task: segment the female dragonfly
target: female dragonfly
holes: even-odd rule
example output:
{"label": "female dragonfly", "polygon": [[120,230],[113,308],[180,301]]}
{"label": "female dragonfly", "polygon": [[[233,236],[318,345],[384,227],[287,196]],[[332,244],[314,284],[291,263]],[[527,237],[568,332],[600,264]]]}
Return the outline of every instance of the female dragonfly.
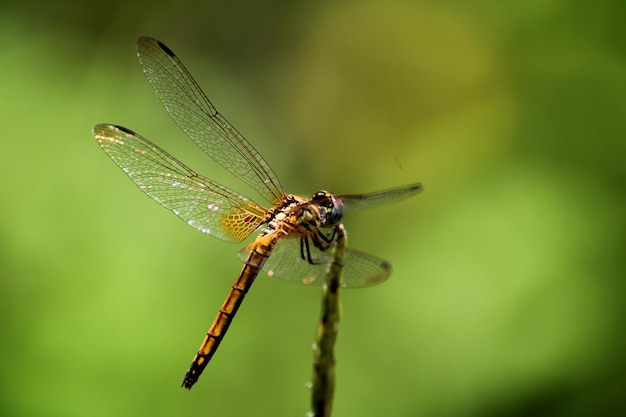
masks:
{"label": "female dragonfly", "polygon": [[[140,37],[137,42],[137,54],[145,75],[170,116],[193,142],[229,172],[258,191],[271,207],[266,208],[237,192],[197,173],[142,136],[124,127],[106,124],[95,125],[93,135],[101,147],[144,193],[199,231],[231,243],[240,243],[258,229],[260,235],[238,255],[245,263],[185,375],[182,386],[190,390],[216,351],[244,297],[261,269],[269,275],[313,285],[322,285],[327,265],[332,260],[327,251],[332,245],[334,237],[333,229],[340,221],[345,211],[353,211],[412,196],[422,190],[420,183],[369,194],[337,196],[321,190],[308,199],[285,193],[276,175],[269,165],[247,140],[219,113],[175,54],[161,42],[148,37]],[[380,283],[390,275],[391,267],[386,261],[349,248],[345,254],[343,281],[344,287],[362,287]]]}

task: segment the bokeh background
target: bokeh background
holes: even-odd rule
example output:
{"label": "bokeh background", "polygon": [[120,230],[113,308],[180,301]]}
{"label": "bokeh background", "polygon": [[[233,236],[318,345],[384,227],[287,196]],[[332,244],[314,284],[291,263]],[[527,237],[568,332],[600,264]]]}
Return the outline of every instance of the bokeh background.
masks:
{"label": "bokeh background", "polygon": [[303,416],[308,411],[313,335],[319,313],[320,291],[263,277],[256,282],[217,355],[191,393],[178,387],[185,371],[240,268],[235,247],[198,233],[143,195],[98,147],[89,130],[95,123],[117,123],[142,133],[200,172],[236,188],[240,185],[200,152],[171,121],[144,78],[134,52],[135,38],[146,34],[160,39],[179,55],[212,100],[270,162],[289,192],[308,195],[321,188],[340,193],[366,192],[421,181],[426,191],[414,199],[346,217],[351,246],[387,258],[394,266],[393,278],[379,287],[343,292],[343,318],[337,346],[338,372],[334,416],[626,416],[625,260],[626,102],[626,3],[620,0],[587,3],[562,0],[514,2],[462,1],[318,2],[138,1],[4,1],[0,6],[0,182],[0,319],[2,324],[0,414],[4,416]]}

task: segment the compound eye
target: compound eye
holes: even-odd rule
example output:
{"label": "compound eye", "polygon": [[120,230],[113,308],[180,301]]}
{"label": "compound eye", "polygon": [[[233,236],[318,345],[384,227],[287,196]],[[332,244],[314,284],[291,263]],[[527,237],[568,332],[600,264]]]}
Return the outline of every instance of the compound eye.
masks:
{"label": "compound eye", "polygon": [[338,223],[343,216],[344,212],[344,208],[342,200],[338,197],[330,194],[330,200],[332,203],[332,207],[330,207],[330,211],[327,215],[327,225],[334,225]]}

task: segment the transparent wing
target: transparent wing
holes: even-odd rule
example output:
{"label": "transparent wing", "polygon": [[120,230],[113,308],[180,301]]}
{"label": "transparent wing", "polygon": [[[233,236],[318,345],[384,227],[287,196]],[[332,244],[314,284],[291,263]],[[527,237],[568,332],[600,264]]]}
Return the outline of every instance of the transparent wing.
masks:
{"label": "transparent wing", "polygon": [[130,178],[141,190],[157,202],[171,211],[191,226],[203,232],[228,242],[240,242],[249,236],[261,223],[266,210],[247,198],[228,188],[198,174],[157,146],[138,134],[120,126],[100,124],[93,128],[93,134],[99,144],[106,153]]}
{"label": "transparent wing", "polygon": [[338,196],[342,201],[346,212],[350,212],[378,206],[384,204],[404,199],[412,196],[422,191],[424,187],[419,183],[406,186],[365,194],[344,195]]}
{"label": "transparent wing", "polygon": [[[307,285],[314,285],[318,286],[323,284],[328,264],[332,262],[332,255],[330,251],[323,252],[312,246],[310,249],[315,265],[301,258],[300,239],[296,238],[284,238],[278,240],[270,256],[262,269],[267,275]],[[357,288],[371,286],[385,281],[391,273],[391,265],[387,262],[374,256],[352,249],[347,248],[345,254],[342,275],[342,287]],[[242,261],[246,260],[254,243],[238,252],[238,256]]]}
{"label": "transparent wing", "polygon": [[277,177],[269,165],[247,140],[216,109],[181,62],[169,48],[157,40],[147,37],[140,37],[137,42],[137,53],[144,72],[150,84],[172,118],[185,133],[207,154],[226,169],[256,190],[269,202],[274,205],[280,202],[284,194],[282,187]]}

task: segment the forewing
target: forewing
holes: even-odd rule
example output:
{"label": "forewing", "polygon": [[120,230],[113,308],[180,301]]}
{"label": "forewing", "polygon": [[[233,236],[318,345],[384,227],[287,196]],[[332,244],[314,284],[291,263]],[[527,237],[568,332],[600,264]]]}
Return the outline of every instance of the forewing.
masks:
{"label": "forewing", "polygon": [[254,202],[230,189],[198,174],[145,138],[130,130],[119,126],[109,125],[96,125],[93,130],[93,134],[99,144],[107,154],[129,177],[140,189],[154,200],[171,211],[191,226],[203,232],[228,242],[239,242],[244,240],[261,224],[265,210]]}
{"label": "forewing", "polygon": [[406,186],[365,194],[342,195],[338,197],[342,200],[346,212],[348,213],[368,208],[372,208],[384,204],[390,203],[410,197],[422,191],[423,189],[422,185],[418,183]]}
{"label": "forewing", "polygon": [[142,37],[137,40],[137,53],[144,72],[150,84],[172,118],[185,133],[207,154],[226,169],[256,190],[274,206],[280,202],[284,193],[277,177],[269,165],[247,140],[217,110],[209,100],[183,64],[169,48],[153,38]]}

